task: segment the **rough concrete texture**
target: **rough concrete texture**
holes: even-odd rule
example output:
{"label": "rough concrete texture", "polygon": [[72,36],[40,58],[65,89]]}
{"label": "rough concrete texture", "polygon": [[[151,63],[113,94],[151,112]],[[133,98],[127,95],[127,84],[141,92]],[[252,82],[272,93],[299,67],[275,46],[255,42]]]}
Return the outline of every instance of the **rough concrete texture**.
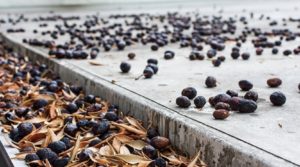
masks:
{"label": "rough concrete texture", "polygon": [[[209,60],[192,62],[187,59],[190,49],[179,49],[177,45],[169,45],[156,52],[151,52],[148,46],[136,45],[127,49],[123,52],[114,51],[107,53],[101,52],[97,60],[104,66],[93,66],[89,64],[89,60],[56,60],[47,58],[47,50],[36,48],[21,43],[22,38],[32,38],[31,30],[38,27],[30,24],[23,24],[29,31],[24,34],[3,34],[3,38],[23,53],[27,53],[33,60],[47,63],[68,82],[74,82],[85,86],[86,91],[97,94],[111,102],[120,105],[124,114],[133,116],[142,120],[147,126],[151,123],[159,128],[162,135],[168,136],[176,147],[190,155],[194,155],[198,149],[201,149],[203,159],[211,166],[300,166],[299,158],[300,152],[299,146],[300,136],[299,129],[300,125],[298,112],[300,95],[297,91],[300,70],[299,66],[300,56],[292,56],[286,57],[282,56],[282,48],[277,56],[271,55],[271,50],[265,50],[263,56],[255,56],[249,41],[241,51],[250,52],[252,56],[249,61],[238,60],[233,62],[230,57],[230,49],[232,44],[228,43],[227,49],[220,53],[227,57],[227,61],[218,68],[214,68]],[[239,91],[240,95],[244,95],[239,90],[237,83],[242,79],[248,79],[254,83],[254,88],[259,94],[258,110],[252,114],[242,114],[234,113],[225,121],[215,121],[211,115],[213,109],[207,105],[200,112],[192,107],[187,110],[177,108],[174,101],[184,87],[191,86],[196,87],[199,95],[209,97],[224,92],[228,89]],[[284,4],[280,2],[273,3],[271,8],[266,5],[268,3],[259,1],[248,6],[252,12],[258,10],[274,18],[293,16],[298,12],[295,8],[300,3],[290,4]],[[151,79],[134,80],[142,71],[146,63],[146,58],[159,58],[159,72]],[[211,15],[219,9],[232,9],[224,12],[224,17],[236,14],[247,15],[242,10],[246,5],[237,4],[233,6],[229,3],[219,7],[212,8],[206,7],[200,11]],[[286,104],[282,107],[273,107],[269,101],[269,96],[272,92],[279,90],[284,92],[288,99]],[[267,88],[266,83],[267,79],[276,76],[283,80],[283,85],[276,89]],[[204,88],[204,80],[209,75],[215,76],[219,83],[217,88],[211,89]],[[132,69],[128,75],[120,73],[119,66],[120,62],[125,60],[132,64]],[[163,59],[163,52],[168,49],[176,51],[175,59],[168,61]],[[265,29],[268,22],[254,19],[249,22],[249,26],[259,26]],[[284,48],[293,48],[299,44],[299,39],[293,42],[283,43]],[[135,61],[127,61],[127,52],[134,52],[138,55]],[[114,11],[105,11],[104,16]],[[295,23],[291,28],[297,28]],[[260,15],[255,13],[256,19]],[[276,7],[280,11],[275,11]],[[113,85],[112,80],[116,81]]]}

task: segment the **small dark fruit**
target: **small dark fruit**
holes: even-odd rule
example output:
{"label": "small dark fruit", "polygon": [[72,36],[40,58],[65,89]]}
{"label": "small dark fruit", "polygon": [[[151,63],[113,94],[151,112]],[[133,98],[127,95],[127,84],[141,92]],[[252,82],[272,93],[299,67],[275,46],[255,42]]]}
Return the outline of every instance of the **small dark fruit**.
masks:
{"label": "small dark fruit", "polygon": [[258,93],[254,91],[248,91],[244,96],[245,100],[246,99],[252,100],[256,102],[258,99]]}
{"label": "small dark fruit", "polygon": [[60,141],[55,141],[53,142],[48,145],[48,149],[49,148],[57,154],[58,154],[66,150],[67,148],[64,142]]}
{"label": "small dark fruit", "polygon": [[220,66],[222,61],[218,59],[214,59],[213,58],[212,63],[215,67],[219,67]]}
{"label": "small dark fruit", "polygon": [[220,110],[215,110],[213,113],[213,117],[218,120],[222,120],[226,119],[229,115],[229,111],[222,109],[218,109]]}
{"label": "small dark fruit", "polygon": [[120,68],[123,73],[128,73],[130,71],[131,67],[131,65],[130,64],[126,62],[122,62],[120,65]]}
{"label": "small dark fruit", "polygon": [[96,101],[96,97],[94,95],[90,94],[91,95],[87,95],[84,99],[85,102],[90,103],[95,103]]}
{"label": "small dark fruit", "polygon": [[188,108],[191,104],[190,100],[188,100],[190,99],[185,96],[181,96],[176,99],[176,103],[179,107],[184,108]]}
{"label": "small dark fruit", "polygon": [[276,87],[280,86],[282,84],[282,80],[279,78],[271,78],[267,80],[267,82],[268,86],[273,88]]}
{"label": "small dark fruit", "polygon": [[146,67],[143,72],[144,77],[147,78],[147,79],[152,77],[154,73],[153,69],[150,67]]}
{"label": "small dark fruit", "polygon": [[37,154],[33,153],[29,154],[28,153],[25,157],[25,162],[29,162],[37,160],[40,160],[39,156]]}
{"label": "small dark fruit", "polygon": [[131,53],[128,54],[128,58],[132,60],[133,59],[135,58],[136,54],[131,52]]}
{"label": "small dark fruit", "polygon": [[57,154],[50,149],[48,148],[43,148],[39,150],[36,152],[36,153],[40,159],[41,160],[49,159],[48,160],[52,165],[57,158],[58,160],[58,158]]}
{"label": "small dark fruit", "polygon": [[250,54],[246,52],[244,54],[243,52],[241,56],[243,60],[248,60],[250,58]]}
{"label": "small dark fruit", "polygon": [[226,93],[227,94],[232,97],[237,97],[238,95],[238,93],[232,90],[227,90]]}
{"label": "small dark fruit", "polygon": [[156,159],[155,160],[155,166],[160,167],[166,167],[167,165],[167,163],[163,158],[159,157]]}
{"label": "small dark fruit", "polygon": [[185,96],[189,98],[190,99],[194,99],[192,98],[196,97],[197,93],[196,89],[192,87],[188,87],[184,89],[183,89],[181,93],[183,97],[184,96]]}
{"label": "small dark fruit", "polygon": [[248,91],[253,88],[253,84],[250,82],[246,80],[243,80],[239,81],[239,87],[240,87],[242,91]]}
{"label": "small dark fruit", "polygon": [[109,121],[105,119],[99,122],[93,126],[92,130],[95,135],[101,135],[108,132],[110,127]]}
{"label": "small dark fruit", "polygon": [[75,137],[76,134],[78,129],[76,125],[72,124],[69,124],[65,127],[64,131],[65,133],[73,137]]}
{"label": "small dark fruit", "polygon": [[150,127],[147,131],[147,136],[150,140],[151,139],[155,137],[160,135],[159,134],[156,128]]}
{"label": "small dark fruit", "polygon": [[256,102],[255,102],[252,100],[243,99],[239,100],[238,112],[239,111],[241,113],[250,113],[254,112],[257,108],[257,106]]}
{"label": "small dark fruit", "polygon": [[67,165],[69,161],[69,157],[63,157],[65,158],[56,159],[53,164],[53,167],[63,167],[67,166]]}
{"label": "small dark fruit", "polygon": [[169,139],[161,136],[155,136],[157,137],[153,137],[150,142],[150,143],[154,148],[158,149],[162,149],[168,146],[170,143]]}
{"label": "small dark fruit", "polygon": [[176,54],[172,51],[165,51],[164,56],[164,57],[166,60],[173,59],[175,55]]}
{"label": "small dark fruit", "polygon": [[66,110],[70,113],[74,113],[78,110],[78,106],[74,103],[69,103],[66,108]]}
{"label": "small dark fruit", "polygon": [[158,154],[157,150],[152,146],[150,145],[148,145],[144,147],[143,148],[142,150],[145,155],[151,159],[153,159],[157,158]]}
{"label": "small dark fruit", "polygon": [[34,101],[32,108],[35,110],[39,109],[40,108],[44,107],[48,105],[48,101],[45,99],[38,99]]}
{"label": "small dark fruit", "polygon": [[273,104],[275,106],[283,106],[281,105],[285,104],[286,100],[286,96],[281,92],[278,91],[273,93],[270,95],[270,100]]}
{"label": "small dark fruit", "polygon": [[151,58],[147,60],[147,63],[150,64],[156,64],[157,65],[158,64],[158,60],[156,59]]}
{"label": "small dark fruit", "polygon": [[17,128],[18,128],[19,136],[22,137],[22,138],[31,133],[33,129],[33,125],[31,123],[27,122],[22,122],[24,123],[20,123]]}
{"label": "small dark fruit", "polygon": [[197,96],[194,100],[194,105],[195,103],[196,108],[203,108],[206,103],[206,101],[205,97],[201,96]]}
{"label": "small dark fruit", "polygon": [[217,81],[216,81],[215,77],[211,76],[208,76],[205,81],[206,86],[209,88],[217,87],[216,86]]}
{"label": "small dark fruit", "polygon": [[78,155],[79,161],[82,161],[80,162],[88,160],[90,155],[94,154],[93,153],[90,149],[85,149],[81,151]]}
{"label": "small dark fruit", "polygon": [[222,109],[229,111],[231,110],[230,107],[231,106],[227,103],[222,102],[218,102],[215,106],[216,111],[217,110]]}
{"label": "small dark fruit", "polygon": [[102,140],[101,140],[97,138],[98,139],[95,139],[91,141],[90,140],[89,147],[92,147],[100,143]]}

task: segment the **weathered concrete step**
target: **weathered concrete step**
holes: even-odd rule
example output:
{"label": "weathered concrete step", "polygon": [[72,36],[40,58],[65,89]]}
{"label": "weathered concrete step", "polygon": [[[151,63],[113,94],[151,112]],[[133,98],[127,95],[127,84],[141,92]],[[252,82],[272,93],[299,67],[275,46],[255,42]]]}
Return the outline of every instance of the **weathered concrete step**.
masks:
{"label": "weathered concrete step", "polygon": [[89,72],[82,68],[66,61],[62,60],[49,59],[47,54],[40,50],[23,44],[17,40],[7,35],[2,34],[2,38],[17,51],[28,56],[33,61],[38,61],[46,64],[61,76],[64,81],[76,83],[83,85],[86,92],[95,94],[111,102],[120,106],[122,112],[126,115],[130,115],[138,119],[142,120],[145,126],[149,125],[150,123],[158,128],[161,134],[170,138],[173,145],[182,150],[189,155],[193,155],[200,149],[202,158],[206,161],[209,166],[231,166],[235,167],[246,166],[257,166],[261,167],[268,166],[297,166],[299,165],[281,157],[235,137],[230,134],[221,131],[213,127],[199,121],[193,120],[177,111],[150,99],[138,93],[124,87],[116,83],[114,84],[109,80]]}

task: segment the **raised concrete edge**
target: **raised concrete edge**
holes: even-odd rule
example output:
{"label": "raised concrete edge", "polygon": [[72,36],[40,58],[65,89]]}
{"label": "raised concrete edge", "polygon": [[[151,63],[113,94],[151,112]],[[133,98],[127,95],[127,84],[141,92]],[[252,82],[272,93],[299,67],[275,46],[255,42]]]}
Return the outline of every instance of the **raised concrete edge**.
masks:
{"label": "raised concrete edge", "polygon": [[5,33],[0,33],[0,39],[20,53],[28,56],[30,60],[47,64],[54,72],[58,73],[65,82],[72,82],[84,86],[84,91],[88,93],[92,93],[114,104],[119,105],[121,110],[124,115],[129,115],[141,120],[146,127],[151,123],[151,125],[157,127],[161,135],[168,137],[174,146],[188,156],[193,156],[200,150],[202,159],[206,162],[209,167],[217,166],[220,167],[226,166],[235,167],[251,167],[255,166],[260,167],[283,166],[300,166],[299,164],[296,164],[250,144],[206,125],[196,120],[192,120],[176,111],[168,108],[154,101],[136,93],[105,79],[88,72],[63,60],[50,59],[46,53],[40,50],[17,41]]}

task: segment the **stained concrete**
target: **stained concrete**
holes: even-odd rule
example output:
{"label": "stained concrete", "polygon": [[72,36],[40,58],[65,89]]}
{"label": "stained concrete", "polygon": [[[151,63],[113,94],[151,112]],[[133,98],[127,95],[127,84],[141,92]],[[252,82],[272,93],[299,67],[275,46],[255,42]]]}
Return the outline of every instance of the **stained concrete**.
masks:
{"label": "stained concrete", "polygon": [[[159,127],[160,132],[164,135],[168,136],[177,147],[190,155],[194,154],[199,148],[203,152],[202,156],[210,166],[299,166],[300,162],[298,158],[300,154],[299,144],[300,138],[300,125],[298,112],[300,95],[297,91],[297,86],[299,82],[299,69],[300,56],[282,56],[282,48],[277,56],[271,55],[271,50],[265,50],[263,56],[256,56],[249,43],[245,44],[241,51],[247,51],[251,53],[250,61],[230,60],[230,49],[232,44],[228,43],[227,49],[220,53],[226,56],[227,60],[218,68],[213,67],[209,60],[191,62],[187,57],[190,51],[189,49],[180,48],[176,45],[169,45],[156,52],[151,52],[148,46],[135,45],[122,52],[114,50],[108,53],[102,52],[96,60],[104,66],[93,66],[89,64],[89,60],[56,60],[48,59],[46,50],[29,46],[21,43],[21,39],[36,36],[30,33],[37,26],[30,24],[23,24],[29,31],[24,34],[9,34],[3,33],[4,38],[24,53],[30,53],[30,57],[34,60],[39,60],[51,65],[54,70],[60,74],[65,81],[74,82],[84,85],[87,92],[92,92],[120,106],[125,114],[132,115],[144,121],[145,125],[152,124]],[[208,104],[200,111],[192,107],[187,110],[176,107],[175,102],[176,97],[180,95],[181,90],[189,85],[196,88],[199,95],[209,97],[230,89],[236,90],[242,95],[237,84],[240,79],[248,79],[254,83],[254,90],[258,92],[260,97],[257,111],[252,114],[243,114],[233,113],[226,121],[216,121],[212,117],[213,110]],[[277,19],[283,17],[292,16],[297,13],[296,4],[282,4],[276,1],[271,8],[257,3],[247,6],[253,10],[258,10],[262,13],[266,13]],[[159,58],[159,72],[151,79],[134,80],[142,71],[146,64],[146,58]],[[231,7],[225,6],[230,4],[223,4],[223,6],[212,8],[207,7],[201,10],[205,13],[211,14],[218,9],[226,9],[222,16],[228,16],[236,14],[245,15],[241,3]],[[287,103],[282,107],[273,107],[269,101],[269,95],[278,89],[287,95]],[[275,76],[279,77],[283,80],[283,84],[280,88],[272,89],[266,86],[266,79]],[[209,75],[215,76],[219,83],[216,89],[205,89],[204,80]],[[256,26],[266,29],[267,22],[258,20],[259,13],[255,13],[256,18],[249,21],[249,27]],[[133,66],[129,74],[120,73],[119,66],[120,62],[126,60]],[[175,60],[163,60],[163,52],[168,49],[176,51]],[[299,45],[299,38],[294,42],[283,43],[283,48],[293,48]],[[127,60],[127,52],[135,52],[138,56],[132,61]],[[103,11],[104,17],[113,11]],[[297,23],[288,28],[296,29]],[[119,10],[125,14],[128,10]],[[277,4],[279,11],[275,10]],[[90,12],[82,12],[83,15]],[[111,83],[113,79],[115,83]]]}

